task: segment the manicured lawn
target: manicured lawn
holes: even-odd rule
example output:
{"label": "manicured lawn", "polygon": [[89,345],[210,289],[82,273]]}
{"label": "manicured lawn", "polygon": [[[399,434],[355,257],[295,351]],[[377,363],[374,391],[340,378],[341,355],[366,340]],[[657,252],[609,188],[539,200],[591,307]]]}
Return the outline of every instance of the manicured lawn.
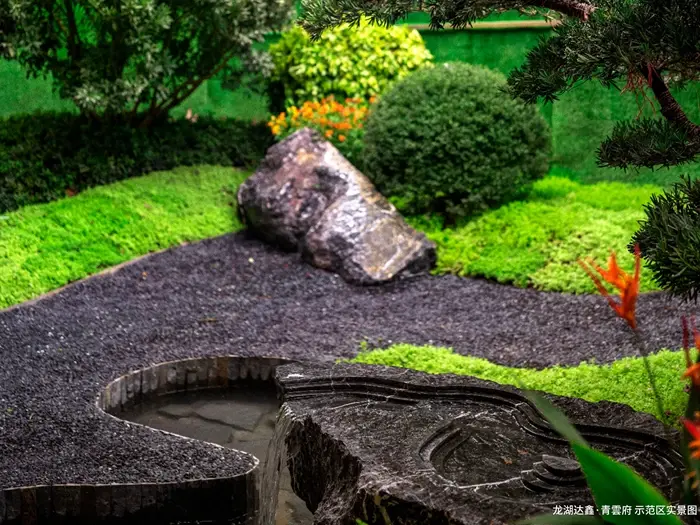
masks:
{"label": "manicured lawn", "polygon": [[[242,227],[234,213],[236,189],[248,174],[221,167],[199,167],[157,173],[89,190],[74,197],[21,209],[0,218],[0,308],[27,300],[103,269],[151,252],[237,230]],[[435,272],[487,278],[520,286],[533,286],[543,290],[579,293],[596,291],[576,261],[590,255],[603,263],[613,248],[620,255],[622,266],[630,271],[634,260],[625,248],[643,215],[642,206],[659,187],[608,183],[581,185],[566,178],[551,176],[538,182],[527,199],[504,206],[458,227],[442,230],[439,221],[424,217],[409,218],[410,222],[438,244],[438,265]],[[657,290],[650,276],[643,271],[642,291]]]}
{"label": "manicured lawn", "polygon": [[[448,373],[473,376],[503,384],[525,387],[564,396],[577,397],[593,402],[604,400],[628,404],[636,410],[658,415],[642,358],[625,358],[608,365],[597,365],[593,363],[583,363],[576,367],[555,367],[542,370],[511,368],[494,364],[484,359],[455,354],[451,349],[426,346],[399,344],[389,348],[362,352],[352,361],[361,363],[385,365],[413,369],[435,374]],[[680,380],[685,368],[684,353],[664,350],[649,357],[651,367],[663,399],[665,410],[669,411],[673,421],[677,421],[684,413],[689,395],[683,391],[687,381]]]}
{"label": "manicured lawn", "polygon": [[109,267],[151,252],[237,230],[242,227],[235,214],[236,189],[248,174],[225,167],[179,168],[92,189],[73,197],[45,204],[30,206],[0,217],[0,308],[27,300]]}
{"label": "manicured lawn", "polygon": [[[662,189],[655,186],[635,186],[617,182],[583,185],[562,177],[550,176],[537,182],[526,200],[511,203],[460,226],[442,230],[439,221],[425,217],[415,217],[408,220],[416,227],[424,231],[438,246],[438,264],[435,273],[452,273],[462,276],[479,276],[522,287],[531,286],[542,290],[575,293],[595,292],[594,285],[576,262],[581,258],[592,256],[601,264],[606,262],[611,249],[617,252],[622,267],[631,272],[634,259],[626,247],[644,215],[643,206],[652,194]],[[658,290],[650,275],[642,270],[642,291]]]}

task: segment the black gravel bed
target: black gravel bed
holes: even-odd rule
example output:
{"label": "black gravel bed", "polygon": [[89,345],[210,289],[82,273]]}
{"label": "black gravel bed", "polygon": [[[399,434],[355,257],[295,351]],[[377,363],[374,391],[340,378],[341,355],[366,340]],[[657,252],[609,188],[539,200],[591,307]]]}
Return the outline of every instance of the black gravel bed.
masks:
{"label": "black gravel bed", "polygon": [[[234,475],[250,467],[250,459],[201,442],[189,441],[126,424],[99,412],[94,403],[100,389],[124,373],[161,362],[193,357],[221,355],[261,355],[325,361],[356,355],[361,341],[384,346],[397,342],[450,346],[461,354],[481,357],[506,365],[539,368],[557,364],[574,365],[593,358],[602,363],[637,354],[626,329],[601,297],[564,295],[510,287],[479,280],[427,276],[372,288],[352,287],[335,275],[303,265],[296,254],[281,254],[238,233],[182,247],[148,257],[113,273],[78,283],[53,296],[0,313],[0,488],[42,484],[83,483],[148,483]],[[689,311],[661,293],[643,295],[639,302],[639,322],[648,329],[650,348],[679,347],[681,340],[679,316]]]}

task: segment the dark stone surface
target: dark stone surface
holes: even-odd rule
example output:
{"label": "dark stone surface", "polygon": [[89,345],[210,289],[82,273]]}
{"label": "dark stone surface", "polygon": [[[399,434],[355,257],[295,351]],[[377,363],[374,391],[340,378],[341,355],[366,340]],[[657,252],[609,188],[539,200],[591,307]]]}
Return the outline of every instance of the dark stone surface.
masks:
{"label": "dark stone surface", "polygon": [[8,523],[19,522],[21,519],[21,491],[5,491],[5,498],[6,502],[5,515],[6,520]]}
{"label": "dark stone surface", "polygon": [[334,146],[320,137],[315,131],[305,128],[270,148],[258,171],[241,185],[238,193],[239,215],[248,228],[259,237],[284,249],[301,251],[304,258],[316,266],[339,274],[348,281],[359,284],[379,284],[403,275],[413,275],[430,270],[436,262],[435,245],[422,234],[410,227],[396,210],[374,187],[368,179],[346,160]]}
{"label": "dark stone surface", "polygon": [[[335,275],[304,265],[295,255],[283,253],[241,235],[229,235],[154,255],[109,275],[85,281],[41,301],[0,312],[0,488],[67,483],[161,483],[235,474],[251,466],[251,460],[202,442],[187,440],[105,417],[94,407],[97,394],[111,381],[131,371],[168,361],[221,355],[278,356],[311,361],[329,361],[357,354],[361,340],[384,346],[396,341],[453,347],[459,353],[485,358],[500,364],[540,368],[554,364],[573,365],[594,358],[603,363],[638,354],[631,340],[602,297],[563,295],[509,287],[478,280],[427,276],[372,288],[351,286]],[[657,293],[641,296],[638,307],[640,325],[647,330],[650,350],[681,346],[679,315],[699,312],[697,307],[685,308]]]}
{"label": "dark stone surface", "polygon": [[[438,376],[380,366],[291,364],[277,369],[277,381],[284,400],[283,413],[290,430],[286,438],[288,464],[295,492],[306,502],[319,525],[347,525],[358,517],[368,522],[407,525],[499,525],[542,513],[552,512],[555,505],[594,505],[570,446],[555,433],[519,390],[468,377],[447,375]],[[563,410],[591,445],[632,467],[674,500],[683,463],[679,454],[669,447],[661,424],[654,417],[615,403],[589,403],[581,400],[547,395],[550,401]]]}

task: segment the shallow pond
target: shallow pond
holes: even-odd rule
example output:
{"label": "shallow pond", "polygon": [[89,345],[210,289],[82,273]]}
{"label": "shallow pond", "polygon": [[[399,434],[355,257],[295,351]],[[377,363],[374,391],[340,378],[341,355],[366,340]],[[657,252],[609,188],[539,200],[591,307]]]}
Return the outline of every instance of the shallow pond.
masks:
{"label": "shallow pond", "polygon": [[[167,395],[136,407],[119,415],[123,419],[184,436],[247,452],[256,456],[264,466],[269,443],[273,436],[279,405],[274,393],[267,385],[256,386],[246,385],[245,389],[219,390]],[[302,500],[292,492],[289,471],[285,467],[281,473],[279,497],[275,525],[313,525],[313,516]]]}

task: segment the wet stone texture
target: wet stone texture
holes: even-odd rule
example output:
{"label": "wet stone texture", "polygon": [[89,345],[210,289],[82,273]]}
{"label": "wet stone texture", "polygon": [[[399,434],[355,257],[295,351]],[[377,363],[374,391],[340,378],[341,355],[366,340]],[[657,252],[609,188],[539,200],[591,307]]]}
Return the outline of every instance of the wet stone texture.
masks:
{"label": "wet stone texture", "polygon": [[[276,378],[285,401],[285,416],[290,429],[286,442],[293,487],[323,525],[347,525],[360,518],[370,523],[453,525],[498,525],[543,513],[552,513],[555,505],[590,505],[594,504],[572,452],[518,390],[469,377],[429,374],[379,366],[290,364],[277,369]],[[661,424],[653,417],[612,402],[588,403],[581,399],[546,396],[571,418],[589,444],[634,468],[674,501],[683,464],[680,456],[667,445]]]}
{"label": "wet stone texture", "polygon": [[258,171],[241,185],[238,194],[239,214],[249,230],[264,240],[288,250],[300,250],[304,258],[316,266],[339,274],[348,281],[358,284],[376,284],[389,281],[400,275],[410,275],[428,271],[434,266],[436,258],[435,245],[422,234],[410,227],[394,207],[374,187],[369,180],[345,159],[335,147],[306,127],[269,149],[267,155]]}

